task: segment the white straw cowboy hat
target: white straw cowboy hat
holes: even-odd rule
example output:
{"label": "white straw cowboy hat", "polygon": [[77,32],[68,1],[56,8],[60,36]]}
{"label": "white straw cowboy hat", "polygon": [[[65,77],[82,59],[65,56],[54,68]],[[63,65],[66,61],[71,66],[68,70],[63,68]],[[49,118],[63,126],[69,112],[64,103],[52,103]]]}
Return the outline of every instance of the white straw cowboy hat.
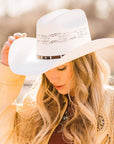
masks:
{"label": "white straw cowboy hat", "polygon": [[59,66],[73,60],[90,53],[102,48],[114,45],[114,39],[112,38],[108,38],[93,40],[91,40],[87,19],[85,13],[80,9],[75,9],[71,10],[65,9],[60,9],[53,12],[51,12],[45,15],[38,20],[36,28],[37,28],[36,33],[36,38],[27,37],[18,39],[17,40],[13,42],[9,51],[9,57],[8,59],[10,68],[14,73],[22,75],[38,75],[43,73],[51,69]]}

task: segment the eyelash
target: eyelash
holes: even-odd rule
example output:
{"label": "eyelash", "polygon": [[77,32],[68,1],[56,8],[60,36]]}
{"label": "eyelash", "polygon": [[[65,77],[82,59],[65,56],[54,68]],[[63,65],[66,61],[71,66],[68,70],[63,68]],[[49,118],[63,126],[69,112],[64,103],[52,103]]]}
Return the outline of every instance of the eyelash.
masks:
{"label": "eyelash", "polygon": [[64,68],[60,69],[58,68],[59,71],[62,71],[66,69],[66,65]]}

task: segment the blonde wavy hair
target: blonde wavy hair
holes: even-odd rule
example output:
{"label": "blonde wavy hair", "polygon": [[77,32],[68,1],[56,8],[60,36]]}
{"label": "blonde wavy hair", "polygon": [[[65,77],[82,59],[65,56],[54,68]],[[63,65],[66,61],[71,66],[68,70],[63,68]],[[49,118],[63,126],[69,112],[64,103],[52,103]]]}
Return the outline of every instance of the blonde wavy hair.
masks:
{"label": "blonde wavy hair", "polygon": [[[68,142],[76,144],[95,144],[97,130],[97,117],[100,112],[101,109],[103,109],[103,104],[105,99],[106,91],[108,91],[104,89],[104,85],[108,83],[109,70],[104,62],[100,57],[96,56],[96,53],[92,53],[87,55],[80,58],[74,60],[70,62],[72,66],[73,70],[73,76],[71,82],[75,83],[75,89],[74,87],[75,95],[73,99],[72,99],[70,95],[68,93],[68,100],[71,104],[74,110],[73,113],[73,117],[66,122],[63,129],[63,133],[65,137],[66,142]],[[15,124],[15,143],[22,144],[38,144],[45,143],[45,140],[48,136],[50,132],[57,123],[60,118],[61,108],[61,107],[64,95],[60,94],[53,86],[46,77],[43,73],[40,86],[37,95],[37,101],[33,104],[31,104],[32,106],[25,109],[21,108],[17,111],[16,115]]]}

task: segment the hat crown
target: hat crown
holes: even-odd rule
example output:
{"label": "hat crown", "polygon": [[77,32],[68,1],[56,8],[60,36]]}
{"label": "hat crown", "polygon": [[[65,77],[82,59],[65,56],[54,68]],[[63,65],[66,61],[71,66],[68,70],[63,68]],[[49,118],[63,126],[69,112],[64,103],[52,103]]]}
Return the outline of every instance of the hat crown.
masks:
{"label": "hat crown", "polygon": [[54,11],[47,14],[40,18],[37,22],[37,34],[49,34],[61,32],[66,32],[71,31],[75,29],[78,29],[80,27],[84,27],[84,26],[88,27],[88,24],[86,16],[83,10],[79,9],[67,10],[69,9],[61,9]]}
{"label": "hat crown", "polygon": [[49,56],[64,55],[76,47],[77,47],[83,44],[91,41],[91,38],[88,25],[87,19],[85,14],[82,10],[78,9],[69,10],[67,9],[61,9],[53,12],[51,12],[40,18],[37,23],[37,29],[36,33],[37,41],[37,55],[44,56]]}

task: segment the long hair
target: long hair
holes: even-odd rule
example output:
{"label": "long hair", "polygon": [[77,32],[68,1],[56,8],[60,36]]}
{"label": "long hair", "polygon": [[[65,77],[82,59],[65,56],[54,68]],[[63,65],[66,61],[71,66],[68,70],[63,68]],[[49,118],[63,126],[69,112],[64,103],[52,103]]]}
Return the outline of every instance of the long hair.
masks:
{"label": "long hair", "polygon": [[[74,90],[75,94],[73,100],[68,92],[67,98],[73,108],[73,114],[72,118],[68,119],[65,124],[63,130],[64,138],[67,142],[75,144],[95,144],[96,137],[98,129],[97,120],[99,114],[102,109],[105,115],[106,111],[103,107],[103,104],[105,100],[106,90],[103,86],[109,83],[108,82],[109,70],[103,60],[94,53],[92,53],[87,55],[80,58],[74,60],[70,62],[72,66],[73,71],[73,75],[71,80],[75,85]],[[14,131],[15,141],[21,144],[45,144],[47,138],[49,134],[60,118],[61,108],[62,102],[63,104],[64,95],[60,94],[55,88],[49,81],[45,75],[46,74],[42,74],[41,83],[37,94],[36,101],[25,107],[27,108],[20,107],[17,112],[15,122],[15,129]],[[34,85],[37,85],[37,81]]]}

